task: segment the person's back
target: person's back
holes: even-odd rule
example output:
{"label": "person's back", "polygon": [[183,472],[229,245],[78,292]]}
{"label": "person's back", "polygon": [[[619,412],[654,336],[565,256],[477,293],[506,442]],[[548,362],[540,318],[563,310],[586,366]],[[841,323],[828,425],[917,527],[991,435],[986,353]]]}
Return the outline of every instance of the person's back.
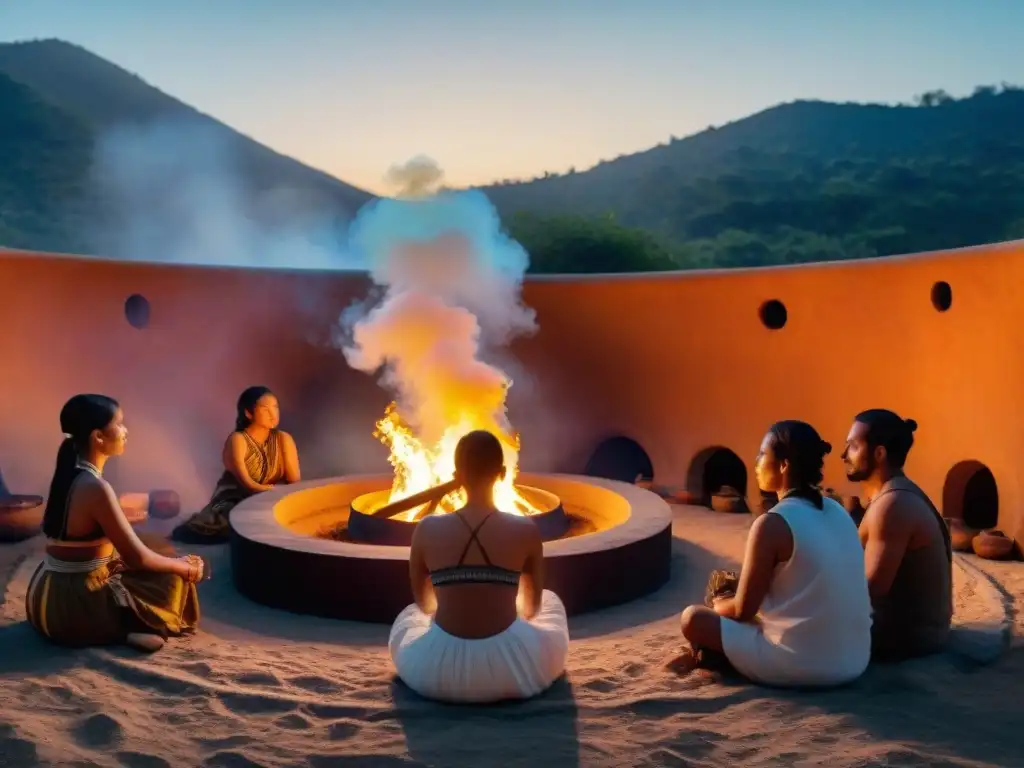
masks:
{"label": "person's back", "polygon": [[834,682],[839,683],[858,677],[868,665],[871,647],[871,607],[863,565],[863,553],[854,523],[841,505],[826,497],[820,510],[805,499],[790,497],[782,500],[769,514],[779,514],[791,529],[794,544],[791,558],[778,566],[760,611],[761,622],[765,638],[783,650],[776,658],[780,673],[789,684]]}
{"label": "person's back", "polygon": [[455,450],[455,478],[466,492],[467,504],[457,512],[431,517],[419,523],[410,550],[410,580],[415,601],[396,618],[389,637],[389,648],[400,679],[423,696],[453,702],[487,702],[530,697],[548,688],[563,672],[568,649],[566,610],[557,596],[543,587],[543,544],[533,521],[497,510],[493,502],[494,486],[505,474],[503,448],[495,436],[478,430],[461,438]]}
{"label": "person's back", "polygon": [[897,658],[927,654],[941,650],[946,644],[950,631],[952,615],[952,567],[949,534],[941,517],[922,490],[903,475],[890,479],[871,502],[862,523],[861,536],[865,543],[874,535],[884,536],[895,530],[905,549],[887,593],[874,596],[874,650],[877,658]]}
{"label": "person's back", "polygon": [[457,637],[478,639],[498,634],[508,628],[517,618],[517,599],[521,574],[532,567],[531,559],[538,552],[539,536],[535,524],[527,518],[506,514],[489,505],[467,505],[453,514],[433,516],[422,522],[422,553],[434,587],[437,605],[434,620],[445,631]]}

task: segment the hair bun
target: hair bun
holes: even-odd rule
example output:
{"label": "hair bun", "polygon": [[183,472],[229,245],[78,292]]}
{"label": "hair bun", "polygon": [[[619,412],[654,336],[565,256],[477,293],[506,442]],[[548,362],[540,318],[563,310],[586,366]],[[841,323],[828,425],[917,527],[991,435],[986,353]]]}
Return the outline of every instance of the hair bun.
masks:
{"label": "hair bun", "polygon": [[820,446],[823,455],[827,455],[831,453],[832,447],[830,443],[822,439]]}
{"label": "hair bun", "polygon": [[918,426],[917,422],[911,418],[904,419],[904,423],[911,433],[915,432]]}

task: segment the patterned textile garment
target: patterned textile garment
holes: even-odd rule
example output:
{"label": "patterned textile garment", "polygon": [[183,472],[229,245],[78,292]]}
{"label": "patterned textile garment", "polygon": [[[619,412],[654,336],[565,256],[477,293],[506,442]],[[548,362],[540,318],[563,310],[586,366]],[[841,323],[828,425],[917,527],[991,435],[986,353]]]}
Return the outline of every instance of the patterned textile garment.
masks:
{"label": "patterned textile garment", "polygon": [[[244,487],[230,471],[225,471],[217,483],[210,502],[199,512],[175,529],[171,537],[178,541],[198,544],[226,542],[228,538],[230,513],[237,504],[255,493]],[[250,478],[256,483],[263,485],[275,485],[285,477],[281,434],[278,430],[272,430],[265,444],[260,446],[246,431],[241,432],[247,444],[245,467]]]}
{"label": "patterned textile garment", "polygon": [[166,637],[193,632],[201,619],[196,586],[173,574],[129,570],[116,555],[85,562],[64,561],[47,554],[34,572],[26,595],[26,610],[29,623],[43,636],[60,645],[79,647],[122,643],[130,632],[146,632]]}

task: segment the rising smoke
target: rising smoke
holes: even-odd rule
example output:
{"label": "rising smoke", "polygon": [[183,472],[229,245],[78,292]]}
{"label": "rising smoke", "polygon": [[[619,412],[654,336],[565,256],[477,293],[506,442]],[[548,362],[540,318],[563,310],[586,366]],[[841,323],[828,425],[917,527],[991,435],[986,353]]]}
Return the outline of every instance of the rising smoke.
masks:
{"label": "rising smoke", "polygon": [[362,210],[350,229],[350,246],[355,257],[368,265],[374,283],[383,288],[383,297],[374,306],[357,305],[341,316],[342,348],[349,366],[371,374],[383,369],[381,383],[396,396],[400,412],[426,445],[435,445],[448,427],[468,420],[476,427],[508,431],[504,405],[509,381],[502,370],[482,360],[487,348],[507,344],[513,337],[536,330],[534,312],[521,303],[520,289],[529,260],[524,248],[504,234],[496,211],[484,194],[474,191],[434,191],[444,175],[431,160],[421,157],[390,170],[387,178],[402,190],[400,198],[379,200]]}
{"label": "rising smoke", "polygon": [[253,267],[316,269],[360,269],[340,247],[346,216],[338,217],[338,202],[325,191],[297,190],[272,177],[261,184],[252,168],[246,168],[237,138],[221,127],[194,119],[166,119],[144,124],[123,124],[107,131],[97,140],[92,166],[90,193],[101,202],[105,214],[92,231],[84,233],[93,252],[124,260]]}

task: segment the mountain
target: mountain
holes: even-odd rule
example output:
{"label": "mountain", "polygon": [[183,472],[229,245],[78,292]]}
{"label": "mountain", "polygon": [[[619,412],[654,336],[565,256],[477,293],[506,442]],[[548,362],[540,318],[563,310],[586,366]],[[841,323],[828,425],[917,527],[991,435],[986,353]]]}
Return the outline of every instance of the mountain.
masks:
{"label": "mountain", "polygon": [[[11,175],[0,165],[0,196],[0,210],[19,210],[20,219],[39,220],[52,215],[57,198],[64,202],[75,187],[83,189],[95,143],[111,131],[158,125],[171,126],[170,133],[182,127],[203,137],[203,142],[229,151],[243,192],[254,200],[280,199],[282,191],[289,193],[286,215],[328,211],[342,221],[349,218],[373,195],[276,152],[146,83],[140,78],[78,46],[57,40],[0,44],[0,115],[14,115],[20,128],[0,124],[0,157],[17,159],[22,175]],[[58,172],[56,159],[40,155],[44,142],[53,140],[62,135],[63,149],[75,155],[75,163]],[[0,229],[0,243],[42,247],[33,224],[20,222],[15,230],[22,233],[11,242],[12,224],[7,225],[8,238]],[[34,166],[41,171],[15,199],[9,187],[26,185],[25,173]],[[41,126],[47,139],[33,137],[32,125]],[[52,182],[58,186],[43,194]]]}
{"label": "mountain", "polygon": [[[1024,237],[1024,137],[1017,128],[1024,122],[1024,89],[980,86],[969,98],[953,99],[940,90],[921,95],[916,107],[800,101],[780,105],[732,123],[602,163],[589,170],[483,187],[514,237],[527,247],[533,272],[581,272],[762,265],[878,256],[959,247]],[[179,208],[200,206],[181,189],[179,163],[204,172],[206,159],[220,160],[222,147],[234,158],[247,220],[285,224],[283,231],[302,231],[311,218],[340,224],[316,235],[334,241],[349,218],[372,195],[275,152],[76,45],[50,40],[0,45],[0,243],[9,246],[56,250],[108,252],[82,235],[116,217],[126,201],[171,232],[189,231]],[[116,196],[95,187],[95,166],[109,137],[132,126],[169,125],[168,134],[138,148],[116,172],[146,180],[146,189]],[[181,157],[192,146],[181,137],[197,125],[217,139],[218,152]],[[140,167],[155,163],[161,175],[154,183]]]}
{"label": "mountain", "polygon": [[887,106],[801,101],[777,106],[747,118],[638,153],[598,164],[593,169],[521,182],[506,182],[484,188],[515,232],[520,229],[531,253],[547,247],[527,234],[541,229],[534,220],[555,217],[612,217],[619,225],[646,230],[675,252],[675,261],[684,266],[732,266],[876,256],[963,246],[1024,237],[1024,137],[1018,129],[1024,119],[1024,89],[980,87],[970,97],[955,100],[940,91],[922,95],[917,106]]}
{"label": "mountain", "polygon": [[70,222],[69,211],[81,197],[91,158],[91,132],[87,125],[45,101],[34,91],[0,73],[0,168],[0,244],[60,251],[73,243],[73,236],[64,226]]}

